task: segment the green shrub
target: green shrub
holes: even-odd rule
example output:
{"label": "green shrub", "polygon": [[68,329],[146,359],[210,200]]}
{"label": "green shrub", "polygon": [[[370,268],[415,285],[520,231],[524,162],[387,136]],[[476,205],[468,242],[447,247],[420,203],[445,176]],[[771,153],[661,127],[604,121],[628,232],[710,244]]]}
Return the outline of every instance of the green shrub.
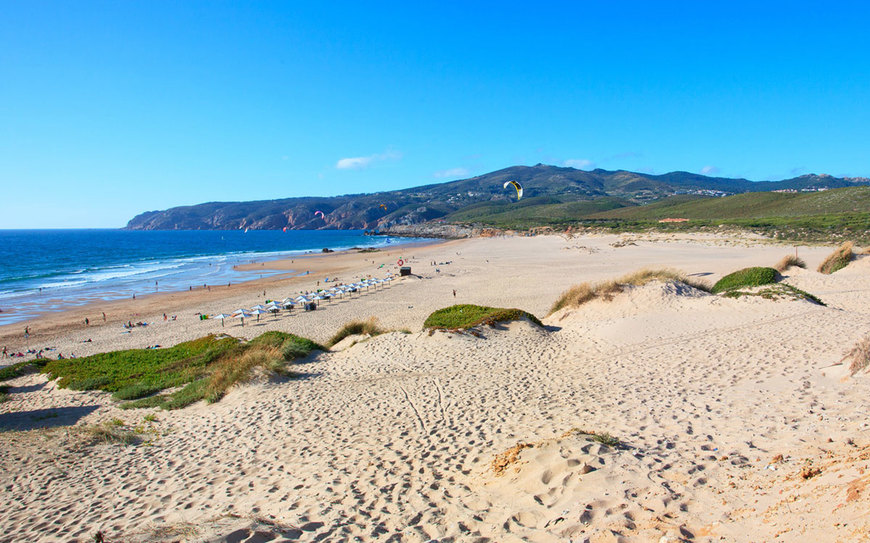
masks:
{"label": "green shrub", "polygon": [[143,398],[154,394],[164,389],[161,386],[154,384],[137,383],[123,388],[117,391],[113,395],[113,397],[118,400],[130,400]]}
{"label": "green shrub", "polygon": [[539,326],[543,326],[539,319],[530,313],[517,309],[507,309],[465,304],[452,306],[435,311],[424,321],[424,328],[443,329],[467,329],[481,325],[492,325],[499,322],[514,321],[525,317]]}
{"label": "green shrub", "polygon": [[43,367],[48,361],[47,359],[42,359],[40,360],[34,360],[24,361],[0,368],[0,381],[9,380],[24,375],[33,370]]}
{"label": "green shrub", "polygon": [[712,288],[711,293],[718,293],[737,288],[754,287],[774,283],[778,280],[778,272],[774,268],[766,267],[751,267],[742,269],[725,276],[716,283]]}
{"label": "green shrub", "polygon": [[73,390],[97,390],[101,389],[112,382],[111,378],[106,376],[101,376],[97,377],[88,377],[68,382],[67,387]]}
{"label": "green shrub", "polygon": [[805,300],[819,305],[826,306],[824,302],[816,296],[792,286],[784,283],[778,283],[753,291],[743,291],[737,288],[729,290],[723,293],[723,296],[731,298],[739,298],[747,296],[755,296],[770,300],[788,299],[795,300]]}
{"label": "green shrub", "polygon": [[[120,405],[125,409],[152,407],[177,409],[203,399],[211,402],[218,401],[233,384],[248,379],[256,366],[271,372],[283,372],[286,362],[307,356],[312,350],[323,348],[311,340],[281,332],[268,332],[242,345],[235,338],[209,336],[164,349],[137,349],[104,353],[79,359],[51,361],[46,364],[44,370],[52,378],[57,378],[60,386],[83,390],[101,390],[113,393],[114,399],[131,400]],[[182,387],[171,394],[158,394],[164,389]]]}

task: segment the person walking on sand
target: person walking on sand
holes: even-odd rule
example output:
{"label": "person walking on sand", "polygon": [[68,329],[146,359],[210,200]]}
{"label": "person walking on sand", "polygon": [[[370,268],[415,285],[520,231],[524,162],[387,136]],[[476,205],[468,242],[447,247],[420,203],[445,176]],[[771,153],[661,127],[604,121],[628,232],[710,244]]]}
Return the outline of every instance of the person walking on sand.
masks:
{"label": "person walking on sand", "polygon": [[105,324],[106,320],[106,316],[105,312],[102,312],[102,318]]}
{"label": "person walking on sand", "polygon": [[88,326],[89,326],[89,318],[86,317],[85,320],[85,325]]}
{"label": "person walking on sand", "polygon": [[29,337],[29,326],[26,326],[25,329],[24,333],[24,337],[27,338]]}
{"label": "person walking on sand", "polygon": [[456,291],[457,290],[453,289],[453,297],[456,298]]}

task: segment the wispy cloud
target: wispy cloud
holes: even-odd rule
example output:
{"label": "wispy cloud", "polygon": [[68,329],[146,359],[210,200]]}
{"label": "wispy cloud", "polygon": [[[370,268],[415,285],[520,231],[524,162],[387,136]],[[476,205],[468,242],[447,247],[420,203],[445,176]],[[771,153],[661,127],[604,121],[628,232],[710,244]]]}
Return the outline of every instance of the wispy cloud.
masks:
{"label": "wispy cloud", "polygon": [[336,169],[345,170],[355,170],[364,169],[376,162],[391,160],[399,160],[402,156],[400,152],[393,150],[387,150],[386,152],[362,157],[349,157],[339,159],[335,165]]}
{"label": "wispy cloud", "polygon": [[719,173],[721,171],[718,167],[710,165],[705,165],[700,171],[701,174],[706,175],[714,175]]}
{"label": "wispy cloud", "polygon": [[435,172],[433,175],[437,178],[447,178],[467,176],[469,174],[469,170],[463,167],[455,167],[457,168],[452,168]]}
{"label": "wispy cloud", "polygon": [[593,161],[586,159],[568,159],[563,162],[563,166],[575,168],[580,169],[587,169],[592,168],[596,165]]}

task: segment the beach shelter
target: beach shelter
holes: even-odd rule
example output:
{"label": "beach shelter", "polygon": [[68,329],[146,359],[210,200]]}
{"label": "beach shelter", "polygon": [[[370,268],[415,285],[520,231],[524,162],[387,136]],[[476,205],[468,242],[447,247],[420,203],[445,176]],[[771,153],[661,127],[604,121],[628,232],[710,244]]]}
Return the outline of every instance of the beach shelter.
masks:
{"label": "beach shelter", "polygon": [[215,319],[220,319],[222,324],[222,328],[224,325],[224,319],[227,318],[231,318],[232,316],[233,315],[228,315],[221,313],[219,314],[214,315],[210,318]]}
{"label": "beach shelter", "polygon": [[251,316],[252,315],[244,310],[236,310],[238,311],[234,312],[233,317],[238,318],[240,318],[241,322],[241,326],[244,326],[244,321],[245,317],[250,318]]}
{"label": "beach shelter", "polygon": [[260,316],[260,315],[269,313],[265,310],[265,308],[261,309],[255,309],[250,313],[257,316],[257,322],[259,322]]}
{"label": "beach shelter", "polygon": [[250,309],[253,311],[258,310],[259,310],[263,311],[264,309],[265,311],[266,307],[260,304],[258,304]]}

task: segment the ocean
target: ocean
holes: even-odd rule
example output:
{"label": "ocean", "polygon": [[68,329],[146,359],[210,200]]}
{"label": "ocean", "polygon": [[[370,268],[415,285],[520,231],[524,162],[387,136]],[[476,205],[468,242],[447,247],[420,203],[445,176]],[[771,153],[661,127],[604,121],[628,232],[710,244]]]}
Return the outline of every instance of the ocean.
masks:
{"label": "ocean", "polygon": [[268,230],[200,231],[133,231],[110,229],[70,229],[66,230],[0,230],[0,325],[15,323],[49,312],[59,311],[97,301],[130,298],[135,294],[188,290],[190,286],[216,285],[255,279],[283,272],[269,271],[243,272],[232,269],[236,265],[310,253],[319,253],[325,248],[340,250],[355,247],[378,247],[425,241],[418,238],[395,238],[364,235],[362,230],[289,230],[285,232]]}

